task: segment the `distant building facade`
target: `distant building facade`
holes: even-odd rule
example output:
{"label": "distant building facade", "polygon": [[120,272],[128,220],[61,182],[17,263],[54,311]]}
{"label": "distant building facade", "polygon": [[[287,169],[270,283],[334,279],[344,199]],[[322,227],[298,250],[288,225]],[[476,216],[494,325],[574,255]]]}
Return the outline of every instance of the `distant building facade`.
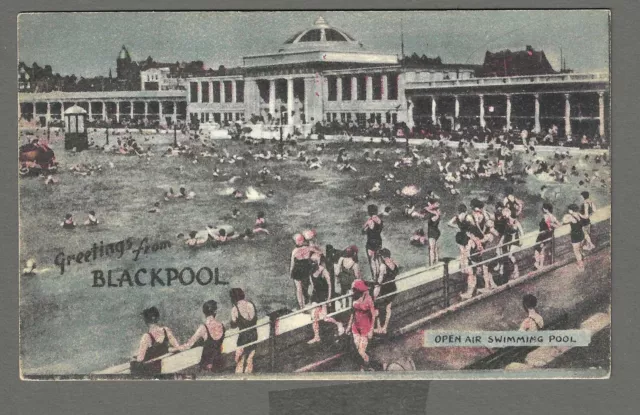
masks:
{"label": "distant building facade", "polygon": [[[46,120],[58,117],[59,111],[69,103],[78,102],[87,107],[90,119],[141,120],[169,124],[181,120],[193,123],[213,122],[221,124],[246,121],[284,125],[287,133],[302,130],[318,122],[354,122],[360,125],[405,123],[408,127],[430,124],[449,130],[472,125],[497,129],[525,129],[538,133],[554,125],[565,135],[571,135],[574,130],[604,135],[608,102],[609,74],[588,74],[556,73],[543,53],[529,46],[523,51],[486,52],[484,65],[445,64],[440,59],[414,55],[400,58],[396,55],[370,50],[346,32],[330,25],[321,17],[310,27],[294,34],[273,52],[244,57],[242,67],[207,69],[202,61],[167,63],[154,62],[150,57],[144,61],[134,61],[124,45],[117,57],[117,80],[96,79],[129,90],[123,94],[75,94],[64,94],[63,100],[48,94],[21,94],[21,115]],[[20,92],[34,92],[34,76],[22,66],[18,74]],[[96,91],[96,80],[85,81],[85,90]],[[42,101],[30,106],[35,97]]]}
{"label": "distant building facade", "polygon": [[543,50],[538,51],[534,50],[529,44],[524,51],[517,51],[505,50],[493,53],[489,51],[486,52],[484,62],[477,75],[481,77],[515,76],[544,75],[554,74],[559,73],[553,69]]}

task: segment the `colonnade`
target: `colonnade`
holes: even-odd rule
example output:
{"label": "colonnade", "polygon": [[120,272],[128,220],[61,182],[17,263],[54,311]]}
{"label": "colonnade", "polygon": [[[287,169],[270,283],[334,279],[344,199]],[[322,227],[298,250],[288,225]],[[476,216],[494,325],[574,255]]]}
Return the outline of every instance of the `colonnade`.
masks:
{"label": "colonnade", "polygon": [[[506,97],[506,112],[505,116],[507,129],[511,130],[512,114],[512,95],[533,95],[534,99],[534,126],[532,132],[537,133],[541,132],[540,113],[540,93],[528,93],[507,93],[505,94],[490,94],[491,97],[497,95]],[[565,135],[569,135],[572,133],[571,128],[572,108],[571,93],[564,93],[564,127]],[[604,91],[598,91],[598,107],[599,135],[604,136],[606,132],[605,127],[605,110]],[[474,95],[464,95],[465,96],[475,96],[479,98],[479,120],[481,128],[486,126],[485,107],[485,94],[478,94]],[[442,96],[430,95],[431,103],[431,119],[433,124],[437,123],[438,111],[437,98]],[[454,99],[454,120],[458,119],[460,115],[460,98],[462,95],[453,95]],[[414,125],[414,110],[415,106],[411,98],[409,104],[408,124]]]}
{"label": "colonnade", "polygon": [[[52,120],[52,112],[51,110],[52,104],[57,103],[60,105],[60,117],[62,118],[65,110],[69,105],[65,108],[65,103],[71,103],[71,106],[86,103],[88,119],[93,122],[95,115],[100,115],[103,120],[107,119],[107,104],[115,104],[115,112],[111,114],[114,115],[116,122],[120,122],[121,115],[128,115],[132,120],[135,115],[140,115],[146,120],[152,115],[157,115],[160,121],[163,121],[165,116],[170,116],[173,123],[177,122],[179,101],[131,100],[119,100],[115,101],[97,100],[82,100],[80,101],[45,101],[47,111],[43,114],[38,114],[37,109],[38,104],[42,104],[42,102],[31,102],[32,106],[32,118],[37,121],[39,115],[44,115],[47,123]],[[144,111],[140,114],[135,114],[134,109],[135,104],[141,102],[144,104]],[[149,104],[153,102],[158,104],[158,113],[149,114]],[[121,114],[121,104],[125,102],[129,104],[129,109],[128,114]],[[100,103],[100,110],[99,114],[94,114],[92,103]],[[163,107],[166,103],[171,103],[172,111],[165,114]]]}
{"label": "colonnade", "polygon": [[[238,95],[238,82],[243,82],[245,81],[232,79],[232,80],[224,79],[226,80],[206,81],[191,81],[192,84],[196,84],[196,97],[195,101],[192,96],[192,89],[189,88],[188,102],[195,103],[230,103],[234,104],[238,102],[243,102],[243,94]],[[219,100],[214,100],[214,85],[218,85],[219,91]],[[227,96],[225,84],[226,82],[230,82],[229,100],[227,100]],[[207,100],[204,99],[203,90],[203,84],[207,84]]]}

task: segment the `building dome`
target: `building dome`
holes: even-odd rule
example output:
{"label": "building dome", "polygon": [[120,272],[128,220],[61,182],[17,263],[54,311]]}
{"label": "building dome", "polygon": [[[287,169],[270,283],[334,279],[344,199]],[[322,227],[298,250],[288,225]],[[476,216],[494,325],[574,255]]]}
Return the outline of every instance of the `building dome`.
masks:
{"label": "building dome", "polygon": [[324,18],[321,16],[316,19],[314,26],[297,33],[285,41],[283,50],[288,49],[313,49],[326,48],[328,47],[341,49],[345,48],[350,49],[363,49],[363,45],[341,29],[330,26]]}

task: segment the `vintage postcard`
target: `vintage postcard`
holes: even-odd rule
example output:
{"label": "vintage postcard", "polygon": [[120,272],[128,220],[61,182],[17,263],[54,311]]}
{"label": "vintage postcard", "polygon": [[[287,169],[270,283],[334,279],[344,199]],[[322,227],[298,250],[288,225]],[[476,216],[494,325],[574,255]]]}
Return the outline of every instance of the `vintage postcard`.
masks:
{"label": "vintage postcard", "polygon": [[20,366],[23,379],[410,378],[603,378],[610,373],[611,276],[610,25],[608,10],[489,11],[289,12],[36,13],[19,15],[18,105],[20,245]]}

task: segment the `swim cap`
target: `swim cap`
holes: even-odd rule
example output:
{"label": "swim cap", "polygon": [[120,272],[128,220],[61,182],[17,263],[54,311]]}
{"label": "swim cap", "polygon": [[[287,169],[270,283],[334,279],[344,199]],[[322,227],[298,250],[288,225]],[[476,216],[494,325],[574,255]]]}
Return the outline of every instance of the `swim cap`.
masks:
{"label": "swim cap", "polygon": [[304,236],[303,235],[298,233],[293,236],[293,239],[296,245],[299,246],[303,244],[305,240]]}

